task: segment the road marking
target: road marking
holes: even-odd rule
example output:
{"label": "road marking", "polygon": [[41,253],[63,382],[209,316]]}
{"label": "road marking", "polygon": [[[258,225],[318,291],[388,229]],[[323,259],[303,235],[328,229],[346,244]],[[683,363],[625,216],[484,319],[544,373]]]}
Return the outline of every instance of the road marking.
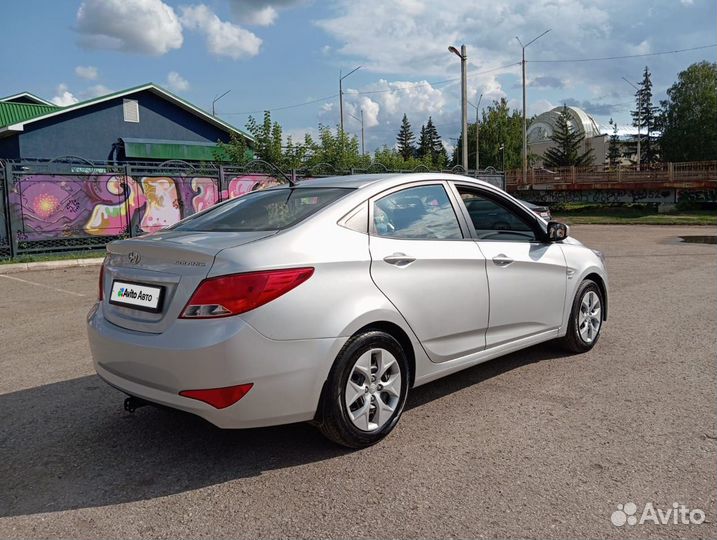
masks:
{"label": "road marking", "polygon": [[71,295],[79,297],[86,297],[87,295],[63,289],[58,288],[43,284],[31,281],[26,280],[16,277],[4,274],[0,274],[0,278],[4,278],[13,280],[37,286]]}

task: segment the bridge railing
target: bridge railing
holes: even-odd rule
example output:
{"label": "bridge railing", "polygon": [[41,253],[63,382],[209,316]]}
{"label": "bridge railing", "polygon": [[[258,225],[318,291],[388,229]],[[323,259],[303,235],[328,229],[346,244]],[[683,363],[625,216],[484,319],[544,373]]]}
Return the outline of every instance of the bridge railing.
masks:
{"label": "bridge railing", "polygon": [[573,185],[596,184],[628,184],[632,183],[651,184],[665,184],[691,182],[717,182],[717,161],[700,161],[702,162],[659,163],[642,165],[638,171],[635,165],[612,167],[605,165],[596,165],[584,167],[540,168],[529,169],[525,183],[522,177],[522,170],[514,170],[506,171],[506,184],[508,188],[516,188],[549,185],[569,190]]}

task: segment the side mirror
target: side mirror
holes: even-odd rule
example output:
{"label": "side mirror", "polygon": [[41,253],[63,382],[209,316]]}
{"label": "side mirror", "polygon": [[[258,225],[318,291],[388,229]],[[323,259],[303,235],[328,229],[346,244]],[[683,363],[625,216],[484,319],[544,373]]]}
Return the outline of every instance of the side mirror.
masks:
{"label": "side mirror", "polygon": [[550,242],[559,242],[563,240],[568,237],[569,233],[569,227],[565,224],[559,222],[553,221],[548,222],[547,231],[548,237]]}

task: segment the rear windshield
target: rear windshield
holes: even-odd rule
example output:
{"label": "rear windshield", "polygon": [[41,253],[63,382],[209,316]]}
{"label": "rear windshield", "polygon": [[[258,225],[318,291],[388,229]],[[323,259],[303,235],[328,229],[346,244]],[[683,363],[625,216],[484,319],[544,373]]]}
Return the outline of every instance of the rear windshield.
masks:
{"label": "rear windshield", "polygon": [[172,230],[189,231],[255,231],[278,230],[293,226],[352,191],[346,188],[284,188],[253,192],[217,206],[199,214],[189,217],[173,226]]}

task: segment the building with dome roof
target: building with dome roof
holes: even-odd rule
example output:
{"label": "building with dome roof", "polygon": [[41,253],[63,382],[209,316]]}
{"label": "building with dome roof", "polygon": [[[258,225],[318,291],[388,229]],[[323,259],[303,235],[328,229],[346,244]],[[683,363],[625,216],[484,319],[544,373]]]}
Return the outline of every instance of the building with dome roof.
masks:
{"label": "building with dome roof", "polygon": [[[608,134],[602,133],[594,118],[580,108],[568,106],[567,110],[570,117],[569,122],[570,127],[584,135],[582,150],[586,151],[589,147],[593,148],[594,164],[603,164],[607,158],[608,142]],[[539,115],[532,120],[527,132],[528,153],[536,156],[535,166],[542,166],[542,155],[555,144],[551,139],[563,106],[554,108]]]}

